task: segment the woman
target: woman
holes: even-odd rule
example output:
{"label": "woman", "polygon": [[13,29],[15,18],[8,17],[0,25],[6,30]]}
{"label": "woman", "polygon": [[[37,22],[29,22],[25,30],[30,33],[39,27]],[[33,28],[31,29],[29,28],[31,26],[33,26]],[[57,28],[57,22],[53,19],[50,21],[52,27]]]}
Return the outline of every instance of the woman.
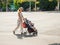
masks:
{"label": "woman", "polygon": [[21,35],[23,33],[23,29],[22,25],[23,21],[24,18],[22,14],[23,8],[21,6],[18,10],[18,21],[17,19],[18,23],[17,21],[17,26],[14,30],[13,32],[15,35],[15,31],[19,28],[20,25],[21,31]]}

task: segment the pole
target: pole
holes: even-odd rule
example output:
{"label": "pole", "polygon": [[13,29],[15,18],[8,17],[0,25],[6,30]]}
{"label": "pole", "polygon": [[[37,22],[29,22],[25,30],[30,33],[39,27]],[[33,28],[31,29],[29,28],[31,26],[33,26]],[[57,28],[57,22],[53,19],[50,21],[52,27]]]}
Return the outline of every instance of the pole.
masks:
{"label": "pole", "polygon": [[57,5],[58,9],[59,12],[59,0],[57,0],[57,4],[58,3]]}
{"label": "pole", "polygon": [[29,11],[31,11],[31,0],[29,3]]}
{"label": "pole", "polygon": [[36,0],[35,1],[35,12],[36,10]]}
{"label": "pole", "polygon": [[6,0],[6,13],[8,10],[8,0]]}

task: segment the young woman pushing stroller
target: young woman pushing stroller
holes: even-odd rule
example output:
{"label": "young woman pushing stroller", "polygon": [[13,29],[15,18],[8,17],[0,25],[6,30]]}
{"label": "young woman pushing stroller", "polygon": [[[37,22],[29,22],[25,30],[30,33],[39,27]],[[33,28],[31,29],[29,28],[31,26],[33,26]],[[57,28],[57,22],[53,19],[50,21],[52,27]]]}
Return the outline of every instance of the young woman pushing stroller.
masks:
{"label": "young woman pushing stroller", "polygon": [[[23,28],[28,28],[27,29],[28,33],[32,33],[33,31],[33,34],[37,34],[37,29],[35,28],[33,23],[26,18],[24,18],[22,14],[23,8],[21,6],[18,10],[18,15],[17,26],[13,31],[14,35],[15,33],[15,32],[20,26],[21,30],[20,29],[22,35],[24,32],[23,33]],[[23,23],[23,21],[24,21],[24,22]],[[25,27],[24,26],[25,24]]]}

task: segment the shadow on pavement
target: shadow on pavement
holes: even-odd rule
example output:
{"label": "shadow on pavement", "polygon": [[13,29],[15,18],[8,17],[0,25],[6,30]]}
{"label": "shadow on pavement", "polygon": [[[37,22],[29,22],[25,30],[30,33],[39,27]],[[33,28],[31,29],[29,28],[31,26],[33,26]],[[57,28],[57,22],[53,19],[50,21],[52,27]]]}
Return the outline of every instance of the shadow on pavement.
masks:
{"label": "shadow on pavement", "polygon": [[51,43],[53,44],[48,44],[51,45],[60,45],[60,43]]}
{"label": "shadow on pavement", "polygon": [[24,37],[20,34],[13,34],[16,35],[18,39],[24,39],[21,37]]}
{"label": "shadow on pavement", "polygon": [[[23,39],[23,37],[27,37],[25,38],[30,37],[36,37],[34,35],[30,35],[22,34],[15,34],[13,35],[17,36],[18,39]],[[36,34],[36,36],[37,36],[37,35]]]}

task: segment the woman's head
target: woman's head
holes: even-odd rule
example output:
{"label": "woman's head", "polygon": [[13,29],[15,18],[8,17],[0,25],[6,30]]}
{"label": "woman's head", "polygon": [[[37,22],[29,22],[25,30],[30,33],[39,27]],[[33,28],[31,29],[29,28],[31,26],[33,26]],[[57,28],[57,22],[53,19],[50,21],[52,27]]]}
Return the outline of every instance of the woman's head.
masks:
{"label": "woman's head", "polygon": [[22,12],[23,11],[23,7],[20,7],[18,10],[18,12]]}

